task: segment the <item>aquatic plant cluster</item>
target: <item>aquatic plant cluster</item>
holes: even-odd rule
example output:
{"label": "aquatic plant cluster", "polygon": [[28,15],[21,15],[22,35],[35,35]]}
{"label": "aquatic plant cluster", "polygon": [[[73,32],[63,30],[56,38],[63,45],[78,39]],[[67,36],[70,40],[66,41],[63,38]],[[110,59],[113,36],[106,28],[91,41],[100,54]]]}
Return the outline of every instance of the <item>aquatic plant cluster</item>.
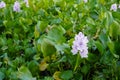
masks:
{"label": "aquatic plant cluster", "polygon": [[120,23],[120,0],[0,0],[0,80],[120,80]]}

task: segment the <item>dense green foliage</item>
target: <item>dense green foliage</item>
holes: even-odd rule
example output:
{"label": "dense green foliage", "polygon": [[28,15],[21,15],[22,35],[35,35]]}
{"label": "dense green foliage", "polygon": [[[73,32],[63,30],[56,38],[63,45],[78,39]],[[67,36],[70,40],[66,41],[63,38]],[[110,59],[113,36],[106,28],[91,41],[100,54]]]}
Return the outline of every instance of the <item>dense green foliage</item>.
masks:
{"label": "dense green foliage", "polygon": [[[120,54],[119,49],[120,51],[120,8],[116,11],[110,10],[111,5],[115,3],[118,4],[120,3],[119,0],[90,0],[86,3],[82,0],[29,0],[29,7],[26,7],[23,0],[19,0],[21,7],[21,12],[13,12],[13,5],[16,0],[2,0],[6,3],[6,7],[0,9],[0,80],[120,80],[120,57],[119,59]],[[88,58],[81,58],[79,54],[74,56],[71,51],[75,35],[82,32],[88,37],[89,41],[88,45],[89,49]]]}

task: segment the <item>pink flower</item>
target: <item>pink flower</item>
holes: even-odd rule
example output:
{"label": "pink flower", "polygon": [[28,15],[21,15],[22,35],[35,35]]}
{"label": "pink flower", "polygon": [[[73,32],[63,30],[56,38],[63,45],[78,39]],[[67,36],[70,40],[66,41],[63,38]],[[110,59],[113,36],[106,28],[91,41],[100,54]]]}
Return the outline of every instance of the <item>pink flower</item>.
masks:
{"label": "pink flower", "polygon": [[4,8],[6,6],[5,2],[1,1],[0,4],[0,8]]}
{"label": "pink flower", "polygon": [[17,0],[14,4],[13,9],[13,11],[18,12],[20,12],[20,4]]}
{"label": "pink flower", "polygon": [[120,7],[120,3],[118,7],[119,9]]}
{"label": "pink flower", "polygon": [[89,0],[84,0],[84,3],[87,3],[88,1]]}
{"label": "pink flower", "polygon": [[112,4],[110,10],[117,11],[117,4],[115,3],[116,4]]}
{"label": "pink flower", "polygon": [[72,50],[71,51],[74,55],[78,53],[79,52],[82,58],[84,58],[88,57],[88,47],[87,46],[88,40],[86,36],[83,36],[85,35],[81,32],[79,32],[79,34],[75,36],[75,40],[73,41]]}
{"label": "pink flower", "polygon": [[24,0],[24,1],[26,5],[26,7],[29,7],[29,3],[28,0]]}

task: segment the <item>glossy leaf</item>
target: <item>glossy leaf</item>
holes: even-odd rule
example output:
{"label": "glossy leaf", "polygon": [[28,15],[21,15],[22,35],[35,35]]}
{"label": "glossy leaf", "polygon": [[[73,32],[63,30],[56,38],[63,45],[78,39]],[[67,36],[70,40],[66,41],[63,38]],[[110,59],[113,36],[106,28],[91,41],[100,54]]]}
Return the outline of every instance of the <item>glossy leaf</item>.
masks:
{"label": "glossy leaf", "polygon": [[18,70],[18,78],[22,80],[36,80],[36,78],[33,78],[31,73],[27,67],[23,66],[21,66]]}
{"label": "glossy leaf", "polygon": [[70,70],[66,70],[68,71],[64,71],[60,74],[60,78],[64,80],[68,80],[72,78],[73,76],[73,72]]}
{"label": "glossy leaf", "polygon": [[54,45],[49,41],[51,40],[45,39],[44,38],[41,44],[41,50],[43,54],[44,57],[49,56],[53,56],[51,55],[56,54],[56,49]]}

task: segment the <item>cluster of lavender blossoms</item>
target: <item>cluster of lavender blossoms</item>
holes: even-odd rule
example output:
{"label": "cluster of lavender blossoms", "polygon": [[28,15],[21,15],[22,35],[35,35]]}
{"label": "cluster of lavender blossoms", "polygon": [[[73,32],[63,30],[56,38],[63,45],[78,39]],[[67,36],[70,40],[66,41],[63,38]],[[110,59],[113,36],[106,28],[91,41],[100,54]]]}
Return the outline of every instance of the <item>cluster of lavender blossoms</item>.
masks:
{"label": "cluster of lavender blossoms", "polygon": [[87,3],[88,1],[89,0],[84,0],[84,3]]}
{"label": "cluster of lavender blossoms", "polygon": [[79,32],[79,34],[75,36],[75,40],[73,41],[72,50],[71,51],[74,55],[78,53],[78,51],[81,56],[81,58],[87,58],[88,56],[88,49],[87,45],[88,41],[87,36],[83,36],[85,35],[81,32]]}
{"label": "cluster of lavender blossoms", "polygon": [[118,6],[115,2],[113,5],[112,3],[110,10],[117,11],[118,8],[120,8],[120,3]]}
{"label": "cluster of lavender blossoms", "polygon": [[[21,10],[20,7],[21,7],[19,2],[17,1],[15,1],[13,7],[13,11],[18,12],[22,11]],[[2,8],[6,7],[6,3],[3,1],[1,1],[0,4],[0,8]],[[24,0],[24,1],[26,5],[26,7],[29,7],[29,3],[28,0]]]}
{"label": "cluster of lavender blossoms", "polygon": [[6,7],[6,6],[5,2],[1,1],[0,4],[0,8],[2,8]]}
{"label": "cluster of lavender blossoms", "polygon": [[[20,4],[17,0],[14,4],[13,9],[13,11],[18,12],[20,12],[21,11],[20,6]],[[26,5],[26,7],[29,7],[29,3],[28,0],[24,0],[24,1]]]}
{"label": "cluster of lavender blossoms", "polygon": [[28,0],[24,0],[24,1],[26,5],[26,7],[29,7],[29,3]]}
{"label": "cluster of lavender blossoms", "polygon": [[17,0],[15,3],[14,1],[13,11],[18,12],[20,12],[21,11],[20,6],[20,4]]}

